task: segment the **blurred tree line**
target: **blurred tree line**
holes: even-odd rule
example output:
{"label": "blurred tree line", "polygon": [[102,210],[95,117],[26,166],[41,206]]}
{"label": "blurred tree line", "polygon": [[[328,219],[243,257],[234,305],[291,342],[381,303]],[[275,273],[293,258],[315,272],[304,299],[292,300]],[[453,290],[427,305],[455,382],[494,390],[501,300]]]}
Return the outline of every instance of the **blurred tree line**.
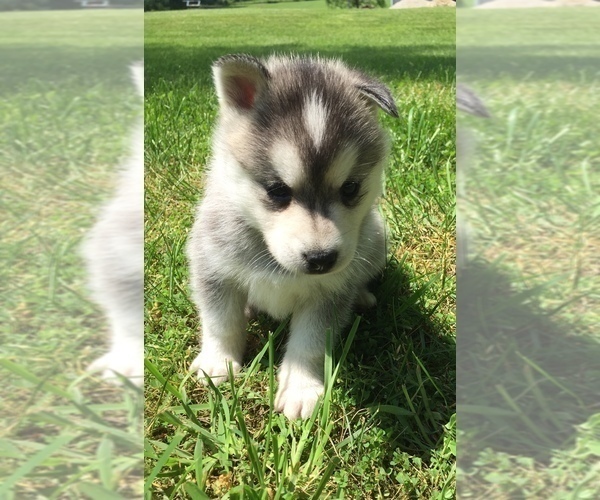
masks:
{"label": "blurred tree line", "polygon": [[326,2],[329,7],[342,8],[365,8],[386,7],[390,6],[390,0],[326,0]]}
{"label": "blurred tree line", "polygon": [[180,0],[144,0],[144,10],[170,10],[181,9],[186,8],[184,1]]}
{"label": "blurred tree line", "polygon": [[[0,0],[0,11],[21,10],[52,10],[81,9],[81,2],[74,0]],[[111,5],[120,6],[141,6],[142,0],[110,0]]]}
{"label": "blurred tree line", "polygon": [[[389,7],[391,0],[325,0],[329,7],[340,8],[364,8]],[[144,0],[144,6],[145,10],[167,10],[182,9],[186,8],[184,0]],[[201,0],[202,5],[206,6],[213,5],[227,6],[237,2],[254,3],[258,2],[251,0]],[[264,3],[268,0],[258,0]],[[290,1],[290,0],[280,0],[283,2]],[[291,0],[298,1],[300,0]]]}

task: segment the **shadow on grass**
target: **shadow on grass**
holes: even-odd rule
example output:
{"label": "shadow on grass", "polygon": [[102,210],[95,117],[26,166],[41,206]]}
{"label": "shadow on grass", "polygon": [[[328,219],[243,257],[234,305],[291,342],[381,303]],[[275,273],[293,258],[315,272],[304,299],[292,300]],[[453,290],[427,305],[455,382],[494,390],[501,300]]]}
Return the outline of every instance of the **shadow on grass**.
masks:
{"label": "shadow on grass", "polygon": [[347,361],[347,371],[352,373],[353,386],[347,387],[357,405],[372,410],[379,408],[379,426],[390,431],[388,435],[391,447],[428,459],[432,451],[441,447],[445,436],[445,427],[455,410],[455,369],[455,341],[446,319],[436,317],[437,305],[423,305],[428,302],[425,297],[433,281],[418,285],[409,272],[400,263],[393,261],[388,264],[382,280],[375,291],[378,301],[378,307],[364,316]]}
{"label": "shadow on grass", "polygon": [[[451,55],[440,55],[446,48],[442,45],[417,45],[406,47],[405,51],[398,47],[380,48],[357,46],[348,46],[341,50],[320,49],[317,54],[326,58],[341,58],[346,62],[374,75],[388,77],[395,80],[427,80],[451,82],[455,79],[455,61],[453,48],[447,52]],[[284,44],[270,45],[266,47],[246,44],[198,49],[193,47],[150,44],[145,47],[146,71],[146,91],[151,93],[154,84],[160,78],[167,79],[175,85],[188,85],[192,83],[211,86],[211,64],[222,55],[241,52],[260,57],[265,57],[273,53],[291,53],[315,55],[315,51],[305,49],[311,44]]]}
{"label": "shadow on grass", "polygon": [[[420,302],[428,288],[427,284],[415,289],[414,282],[397,262],[390,262],[381,280],[372,287],[378,301],[377,307],[363,314],[354,340],[336,382],[341,391],[339,395],[342,405],[347,405],[343,412],[351,419],[364,419],[367,414],[375,426],[386,433],[386,449],[381,451],[389,463],[397,449],[428,461],[434,451],[442,448],[447,431],[444,427],[455,412],[456,358],[454,338],[448,333],[442,333],[445,327],[433,318],[435,306],[428,313]],[[255,332],[248,336],[247,362],[253,359],[268,341],[264,335]],[[277,343],[276,365],[280,366],[288,333],[288,327]],[[274,331],[279,323],[261,314],[258,321],[259,331],[265,331],[265,326]],[[347,337],[345,331],[336,343],[337,360]],[[262,369],[267,369],[268,363],[265,358]],[[354,428],[356,423],[351,421],[350,428]]]}
{"label": "shadow on grass", "polygon": [[459,467],[467,470],[483,449],[490,448],[495,451],[527,456],[546,462],[553,452],[573,444],[575,435],[575,426],[585,422],[589,416],[598,411],[598,360],[600,356],[600,344],[577,334],[572,326],[560,323],[538,305],[537,300],[545,286],[520,292],[511,287],[511,277],[496,266],[484,263],[475,263],[461,274],[458,281],[458,337],[457,368],[458,414],[462,435],[460,440]]}
{"label": "shadow on grass", "polygon": [[[435,311],[427,312],[421,304],[421,299],[428,288],[428,283],[415,290],[408,275],[398,263],[389,263],[381,281],[373,287],[378,301],[377,307],[363,314],[354,340],[336,383],[346,406],[343,411],[349,418],[365,418],[365,411],[373,417],[374,424],[386,433],[387,447],[383,452],[390,460],[396,448],[427,460],[434,451],[442,446],[446,431],[444,427],[455,411],[456,357],[454,337],[440,332],[445,328],[432,318]],[[246,359],[251,361],[264,345],[267,339],[250,335]],[[276,363],[278,367],[283,356],[286,335],[278,340]],[[278,323],[261,314],[259,323],[274,330]],[[336,343],[338,358],[345,340],[345,332]]]}
{"label": "shadow on grass", "polygon": [[[7,49],[0,60],[0,95],[6,94],[11,95],[16,91],[21,91],[25,83],[38,82],[45,88],[64,87],[70,88],[77,82],[91,90],[100,83],[109,80],[113,83],[124,88],[124,92],[130,92],[131,83],[128,68],[132,63],[143,59],[143,49],[139,47],[79,47],[75,44],[71,47],[45,47],[41,45],[21,45]],[[80,91],[80,86],[74,86],[74,92]]]}
{"label": "shadow on grass", "polygon": [[534,45],[520,46],[460,47],[457,52],[458,67],[461,75],[473,78],[486,78],[495,79],[501,76],[509,76],[521,81],[532,80],[544,80],[550,78],[554,81],[568,81],[581,82],[582,73],[595,72],[600,62],[600,58],[597,54],[597,44],[590,43],[586,45],[568,45],[563,52],[558,46]]}

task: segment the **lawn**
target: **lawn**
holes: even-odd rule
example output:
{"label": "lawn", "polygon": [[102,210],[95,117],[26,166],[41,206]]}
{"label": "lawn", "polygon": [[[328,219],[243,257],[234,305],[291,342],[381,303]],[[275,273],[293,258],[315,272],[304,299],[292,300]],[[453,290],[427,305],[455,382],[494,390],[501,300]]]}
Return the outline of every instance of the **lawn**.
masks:
{"label": "lawn", "polygon": [[457,15],[457,69],[459,81],[465,81],[481,95],[492,115],[492,119],[464,119],[477,141],[476,154],[468,168],[458,167],[467,195],[458,202],[470,220],[474,233],[475,262],[458,280],[458,322],[459,348],[457,352],[459,440],[459,493],[464,498],[597,498],[600,494],[600,419],[598,408],[600,337],[598,332],[600,300],[598,246],[600,242],[600,151],[597,138],[597,110],[600,105],[600,47],[596,33],[600,14],[593,8],[495,10],[491,11],[460,10]]}
{"label": "lawn", "polygon": [[[346,11],[274,8],[217,9],[145,14],[146,106],[146,428],[146,496],[177,498],[328,498],[452,498],[455,490],[455,106],[455,11],[442,9]],[[385,275],[377,287],[378,308],[359,317],[326,358],[327,393],[312,420],[290,422],[272,411],[273,381],[287,329],[264,316],[249,325],[247,361],[241,375],[217,389],[202,387],[186,370],[198,351],[198,320],[189,296],[187,266],[183,250],[192,221],[194,204],[202,196],[202,174],[210,152],[210,137],[217,109],[210,73],[211,62],[227,53],[244,52],[258,56],[289,51],[339,57],[385,81],[396,98],[401,119],[380,116],[383,126],[390,131],[393,145],[382,204],[389,231],[389,259]]]}
{"label": "lawn", "polygon": [[0,14],[0,150],[0,232],[2,243],[0,250],[0,357],[1,389],[0,470],[2,498],[133,498],[140,495],[142,452],[140,429],[142,400],[137,391],[113,389],[84,374],[85,366],[106,350],[104,320],[89,299],[84,266],[79,249],[82,238],[93,223],[101,202],[111,193],[116,165],[127,147],[126,138],[133,119],[142,111],[128,76],[128,64],[142,57],[142,11],[121,10],[98,12],[20,12]]}

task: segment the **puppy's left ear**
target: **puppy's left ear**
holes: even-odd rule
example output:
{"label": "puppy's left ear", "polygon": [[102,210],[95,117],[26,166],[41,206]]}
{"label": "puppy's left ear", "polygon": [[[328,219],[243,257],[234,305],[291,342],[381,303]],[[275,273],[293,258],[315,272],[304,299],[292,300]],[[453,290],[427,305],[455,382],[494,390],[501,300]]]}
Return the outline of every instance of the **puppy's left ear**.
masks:
{"label": "puppy's left ear", "polygon": [[369,78],[363,78],[363,82],[357,85],[359,92],[389,115],[395,118],[399,117],[395,102],[389,89],[383,84],[377,80]]}
{"label": "puppy's left ear", "polygon": [[265,93],[270,76],[266,68],[260,60],[252,56],[244,54],[236,54],[222,57],[213,64],[213,76],[219,101],[222,106],[244,112],[253,110],[257,101]]}

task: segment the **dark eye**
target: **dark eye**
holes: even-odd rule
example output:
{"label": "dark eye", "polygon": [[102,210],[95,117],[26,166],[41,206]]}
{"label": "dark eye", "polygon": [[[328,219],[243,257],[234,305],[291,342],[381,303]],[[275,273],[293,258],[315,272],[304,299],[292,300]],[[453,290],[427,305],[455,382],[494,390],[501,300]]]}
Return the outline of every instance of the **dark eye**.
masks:
{"label": "dark eye", "polygon": [[360,190],[360,183],[352,181],[347,181],[342,185],[340,189],[340,193],[342,198],[342,201],[346,203],[354,201],[358,195]]}
{"label": "dark eye", "polygon": [[276,183],[272,184],[267,187],[267,194],[271,200],[279,206],[283,206],[287,205],[291,202],[292,196],[292,192],[291,188],[281,181]]}

